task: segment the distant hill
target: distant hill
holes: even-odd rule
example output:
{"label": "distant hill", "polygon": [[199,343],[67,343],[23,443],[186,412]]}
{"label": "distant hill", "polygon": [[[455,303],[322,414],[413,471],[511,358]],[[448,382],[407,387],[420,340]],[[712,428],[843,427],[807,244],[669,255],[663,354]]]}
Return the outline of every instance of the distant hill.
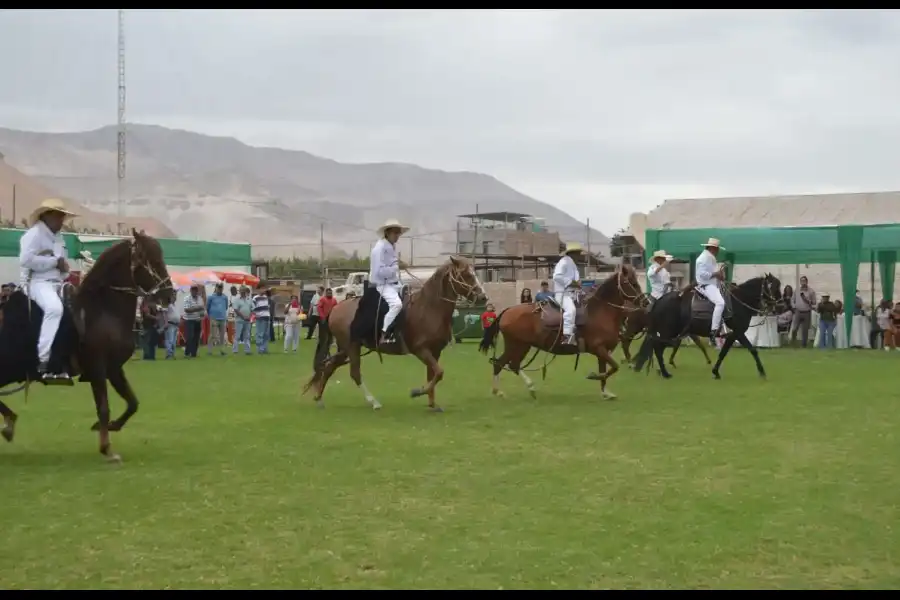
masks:
{"label": "distant hill", "polygon": [[[97,233],[115,233],[119,231],[119,219],[114,215],[94,211],[48,187],[34,178],[28,176],[4,162],[4,157],[0,153],[0,226],[21,227],[32,211],[46,198],[65,198],[70,207],[79,215],[72,223],[76,230],[92,230]],[[123,217],[121,221],[126,231],[130,228],[143,229],[149,234],[159,237],[175,237],[174,232],[157,219],[144,217]],[[12,204],[15,195],[15,210]]]}
{"label": "distant hill", "polygon": [[[514,190],[489,175],[466,172],[448,172],[399,163],[344,164],[304,152],[249,146],[235,139],[211,136],[150,125],[130,125],[128,137],[128,171],[123,214],[156,217],[182,237],[251,242],[260,256],[318,256],[321,225],[324,221],[327,254],[367,252],[376,228],[388,217],[402,218],[414,229],[416,258],[436,256],[454,250],[456,214],[479,211],[515,211],[540,217],[565,240],[586,242],[586,227],[564,212]],[[36,133],[0,128],[0,149],[7,161],[31,177],[98,211],[116,213],[116,128],[108,127],[81,133]],[[595,229],[591,235],[591,246],[608,255],[608,238]]]}

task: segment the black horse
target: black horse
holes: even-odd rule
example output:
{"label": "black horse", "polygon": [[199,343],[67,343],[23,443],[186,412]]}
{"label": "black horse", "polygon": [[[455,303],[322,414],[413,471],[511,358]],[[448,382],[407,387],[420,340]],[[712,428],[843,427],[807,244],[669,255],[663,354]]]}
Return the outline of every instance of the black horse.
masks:
{"label": "black horse", "polygon": [[[654,354],[663,377],[670,378],[663,356],[664,347],[677,345],[684,336],[706,336],[711,328],[713,303],[691,286],[681,290],[668,293],[655,302],[650,312],[647,334],[635,359],[634,370],[639,372]],[[712,372],[715,379],[720,379],[719,368],[736,340],[749,350],[755,361],[760,377],[766,377],[765,371],[756,349],[745,336],[752,318],[771,309],[781,296],[781,282],[773,275],[768,273],[763,276],[751,279],[738,285],[730,284],[723,295],[726,301],[724,320],[729,329],[729,333],[713,367]]]}

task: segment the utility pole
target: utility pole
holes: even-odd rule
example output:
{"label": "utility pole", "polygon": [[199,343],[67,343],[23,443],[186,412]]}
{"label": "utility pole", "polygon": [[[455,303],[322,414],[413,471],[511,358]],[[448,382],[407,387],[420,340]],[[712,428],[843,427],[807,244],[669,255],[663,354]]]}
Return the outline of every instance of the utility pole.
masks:
{"label": "utility pole", "polygon": [[410,247],[410,258],[409,265],[412,266],[414,265],[414,239],[413,237],[409,237]]}
{"label": "utility pole", "polygon": [[456,226],[456,241],[455,252],[458,256],[460,253],[460,223],[458,218],[457,217]]}
{"label": "utility pole", "polygon": [[475,217],[473,241],[472,260],[473,266],[476,273],[477,273],[477,268],[476,249],[478,246],[478,236],[480,219],[478,215],[479,215],[479,206],[480,205],[476,204],[475,213]]}
{"label": "utility pole", "polygon": [[586,223],[586,244],[587,248],[586,265],[586,270],[590,267],[591,245],[591,237],[590,218],[587,218]]}
{"label": "utility pole", "polygon": [[16,193],[17,191],[16,184],[13,184],[12,191],[12,217],[13,227],[15,228],[17,227],[16,214]]}

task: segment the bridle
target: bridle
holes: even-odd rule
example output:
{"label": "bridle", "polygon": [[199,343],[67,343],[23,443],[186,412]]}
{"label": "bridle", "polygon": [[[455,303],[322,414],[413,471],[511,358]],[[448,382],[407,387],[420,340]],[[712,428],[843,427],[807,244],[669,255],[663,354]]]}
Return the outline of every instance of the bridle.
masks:
{"label": "bridle", "polygon": [[[156,297],[163,291],[174,289],[169,276],[163,277],[158,274],[149,263],[140,251],[137,240],[133,238],[130,242],[130,271],[133,286],[109,286],[109,289],[138,297]],[[145,290],[137,281],[136,274],[139,269],[143,269],[146,273],[155,283],[149,290]]]}
{"label": "bridle", "polygon": [[[623,275],[624,269],[620,267],[616,273],[616,283],[618,291],[624,301],[623,304],[617,304],[606,300],[605,302],[614,308],[617,308],[626,312],[635,312],[644,309],[649,302],[646,301],[646,296],[643,292],[639,291],[630,296],[623,287]],[[630,284],[633,289],[639,290],[639,288],[633,280]]]}
{"label": "bridle", "polygon": [[[470,270],[475,280],[474,285],[463,280],[459,273],[464,270],[452,265],[448,270],[445,276],[449,283],[453,298],[448,298],[441,295],[440,300],[456,305],[459,298],[464,298],[468,301],[472,301],[479,291],[484,294],[483,288],[470,264],[465,269]],[[409,275],[420,283],[423,281],[407,271]],[[423,288],[421,288],[411,293],[411,298],[413,294],[419,294]]]}

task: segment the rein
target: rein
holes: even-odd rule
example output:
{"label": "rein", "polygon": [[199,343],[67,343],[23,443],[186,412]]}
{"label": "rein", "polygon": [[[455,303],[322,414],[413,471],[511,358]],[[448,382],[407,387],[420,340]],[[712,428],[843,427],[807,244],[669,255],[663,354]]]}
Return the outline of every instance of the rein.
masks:
{"label": "rein", "polygon": [[[108,286],[111,290],[124,293],[138,297],[152,297],[158,295],[161,291],[173,289],[170,277],[160,277],[148,262],[141,257],[138,257],[138,250],[136,244],[136,240],[132,239],[130,243],[130,271],[133,286]],[[136,272],[139,268],[143,268],[148,275],[156,282],[150,290],[146,290],[138,284],[135,276]]]}

